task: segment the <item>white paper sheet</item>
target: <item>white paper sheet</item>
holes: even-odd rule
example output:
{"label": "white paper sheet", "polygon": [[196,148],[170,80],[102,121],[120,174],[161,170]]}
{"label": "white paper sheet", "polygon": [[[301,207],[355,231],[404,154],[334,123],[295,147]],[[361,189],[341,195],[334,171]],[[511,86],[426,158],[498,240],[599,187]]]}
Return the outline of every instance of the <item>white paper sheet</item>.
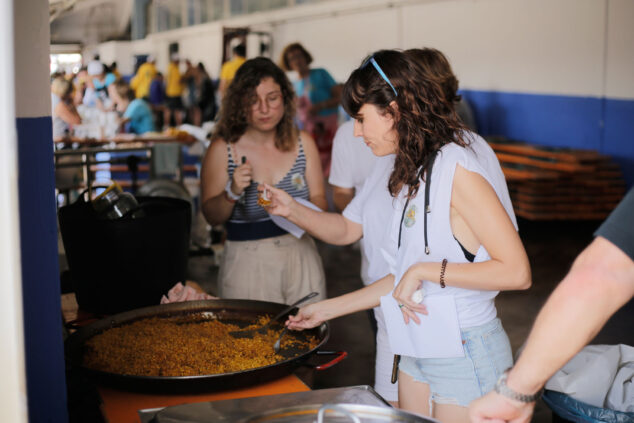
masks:
{"label": "white paper sheet", "polygon": [[[269,214],[273,222],[281,228],[285,230],[297,238],[301,238],[305,231],[301,228],[283,217]],[[322,211],[319,207],[308,201],[301,198],[293,198],[299,203],[307,207],[317,211]]]}
{"label": "white paper sheet", "polygon": [[455,299],[449,295],[431,295],[424,298],[423,304],[427,307],[429,315],[417,314],[421,321],[420,325],[411,320],[406,324],[396,301],[390,291],[388,295],[381,297],[381,307],[385,320],[391,348],[394,354],[424,358],[443,358],[464,357],[464,352],[456,310]]}

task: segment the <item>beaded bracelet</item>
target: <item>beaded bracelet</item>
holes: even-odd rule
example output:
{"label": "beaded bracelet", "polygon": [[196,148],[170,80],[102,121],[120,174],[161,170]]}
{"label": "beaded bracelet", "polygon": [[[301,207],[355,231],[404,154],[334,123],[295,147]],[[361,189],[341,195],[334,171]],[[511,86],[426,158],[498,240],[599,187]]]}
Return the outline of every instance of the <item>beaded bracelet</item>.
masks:
{"label": "beaded bracelet", "polygon": [[446,286],[444,277],[447,264],[447,259],[443,259],[442,263],[441,264],[440,276],[440,280],[439,280],[441,288],[445,288]]}

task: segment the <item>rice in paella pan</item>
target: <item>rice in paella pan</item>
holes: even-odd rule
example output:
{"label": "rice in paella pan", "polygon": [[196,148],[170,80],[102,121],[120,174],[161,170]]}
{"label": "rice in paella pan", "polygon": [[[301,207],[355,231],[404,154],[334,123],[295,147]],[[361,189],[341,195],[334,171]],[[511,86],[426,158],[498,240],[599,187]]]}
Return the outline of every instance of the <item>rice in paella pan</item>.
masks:
{"label": "rice in paella pan", "polygon": [[[237,372],[274,364],[288,358],[275,353],[273,346],[282,329],[270,328],[266,334],[257,334],[252,338],[234,338],[229,332],[241,329],[236,325],[203,318],[199,315],[190,315],[185,317],[173,318],[162,318],[156,317],[139,320],[123,326],[111,328],[89,339],[86,343],[83,364],[88,368],[116,374],[143,376],[162,376],[166,377],[207,375]],[[282,348],[295,347],[307,351],[316,347],[319,341],[313,336],[308,336],[305,341],[292,336],[285,336],[282,341]],[[245,328],[258,327],[268,321],[269,316],[263,316],[252,326]]]}

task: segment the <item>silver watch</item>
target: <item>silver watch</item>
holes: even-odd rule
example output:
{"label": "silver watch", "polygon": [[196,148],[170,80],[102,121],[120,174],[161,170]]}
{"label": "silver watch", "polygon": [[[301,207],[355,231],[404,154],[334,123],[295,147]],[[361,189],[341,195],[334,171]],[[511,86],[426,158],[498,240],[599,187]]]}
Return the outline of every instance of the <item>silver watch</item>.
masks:
{"label": "silver watch", "polygon": [[507,384],[507,380],[510,369],[507,369],[498,379],[494,388],[495,392],[502,395],[514,400],[525,403],[531,403],[537,401],[540,397],[542,393],[541,389],[537,392],[531,395],[519,393],[511,389]]}
{"label": "silver watch", "polygon": [[226,193],[228,197],[232,200],[237,201],[241,199],[243,194],[237,195],[231,190],[232,181],[230,178],[226,185],[225,190]]}

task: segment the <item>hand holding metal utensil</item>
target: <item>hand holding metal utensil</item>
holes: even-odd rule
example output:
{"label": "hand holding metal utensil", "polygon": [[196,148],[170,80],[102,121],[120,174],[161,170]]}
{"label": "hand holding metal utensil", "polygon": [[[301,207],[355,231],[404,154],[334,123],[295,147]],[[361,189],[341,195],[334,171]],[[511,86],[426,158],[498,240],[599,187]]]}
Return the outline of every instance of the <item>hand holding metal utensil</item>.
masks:
{"label": "hand holding metal utensil", "polygon": [[298,305],[318,295],[318,292],[311,292],[311,293],[300,299],[286,308],[269,320],[269,322],[259,328],[254,329],[233,331],[229,333],[236,338],[241,338],[252,337],[255,333],[259,333],[264,334],[272,323],[276,321],[280,318],[284,316],[294,308]]}

